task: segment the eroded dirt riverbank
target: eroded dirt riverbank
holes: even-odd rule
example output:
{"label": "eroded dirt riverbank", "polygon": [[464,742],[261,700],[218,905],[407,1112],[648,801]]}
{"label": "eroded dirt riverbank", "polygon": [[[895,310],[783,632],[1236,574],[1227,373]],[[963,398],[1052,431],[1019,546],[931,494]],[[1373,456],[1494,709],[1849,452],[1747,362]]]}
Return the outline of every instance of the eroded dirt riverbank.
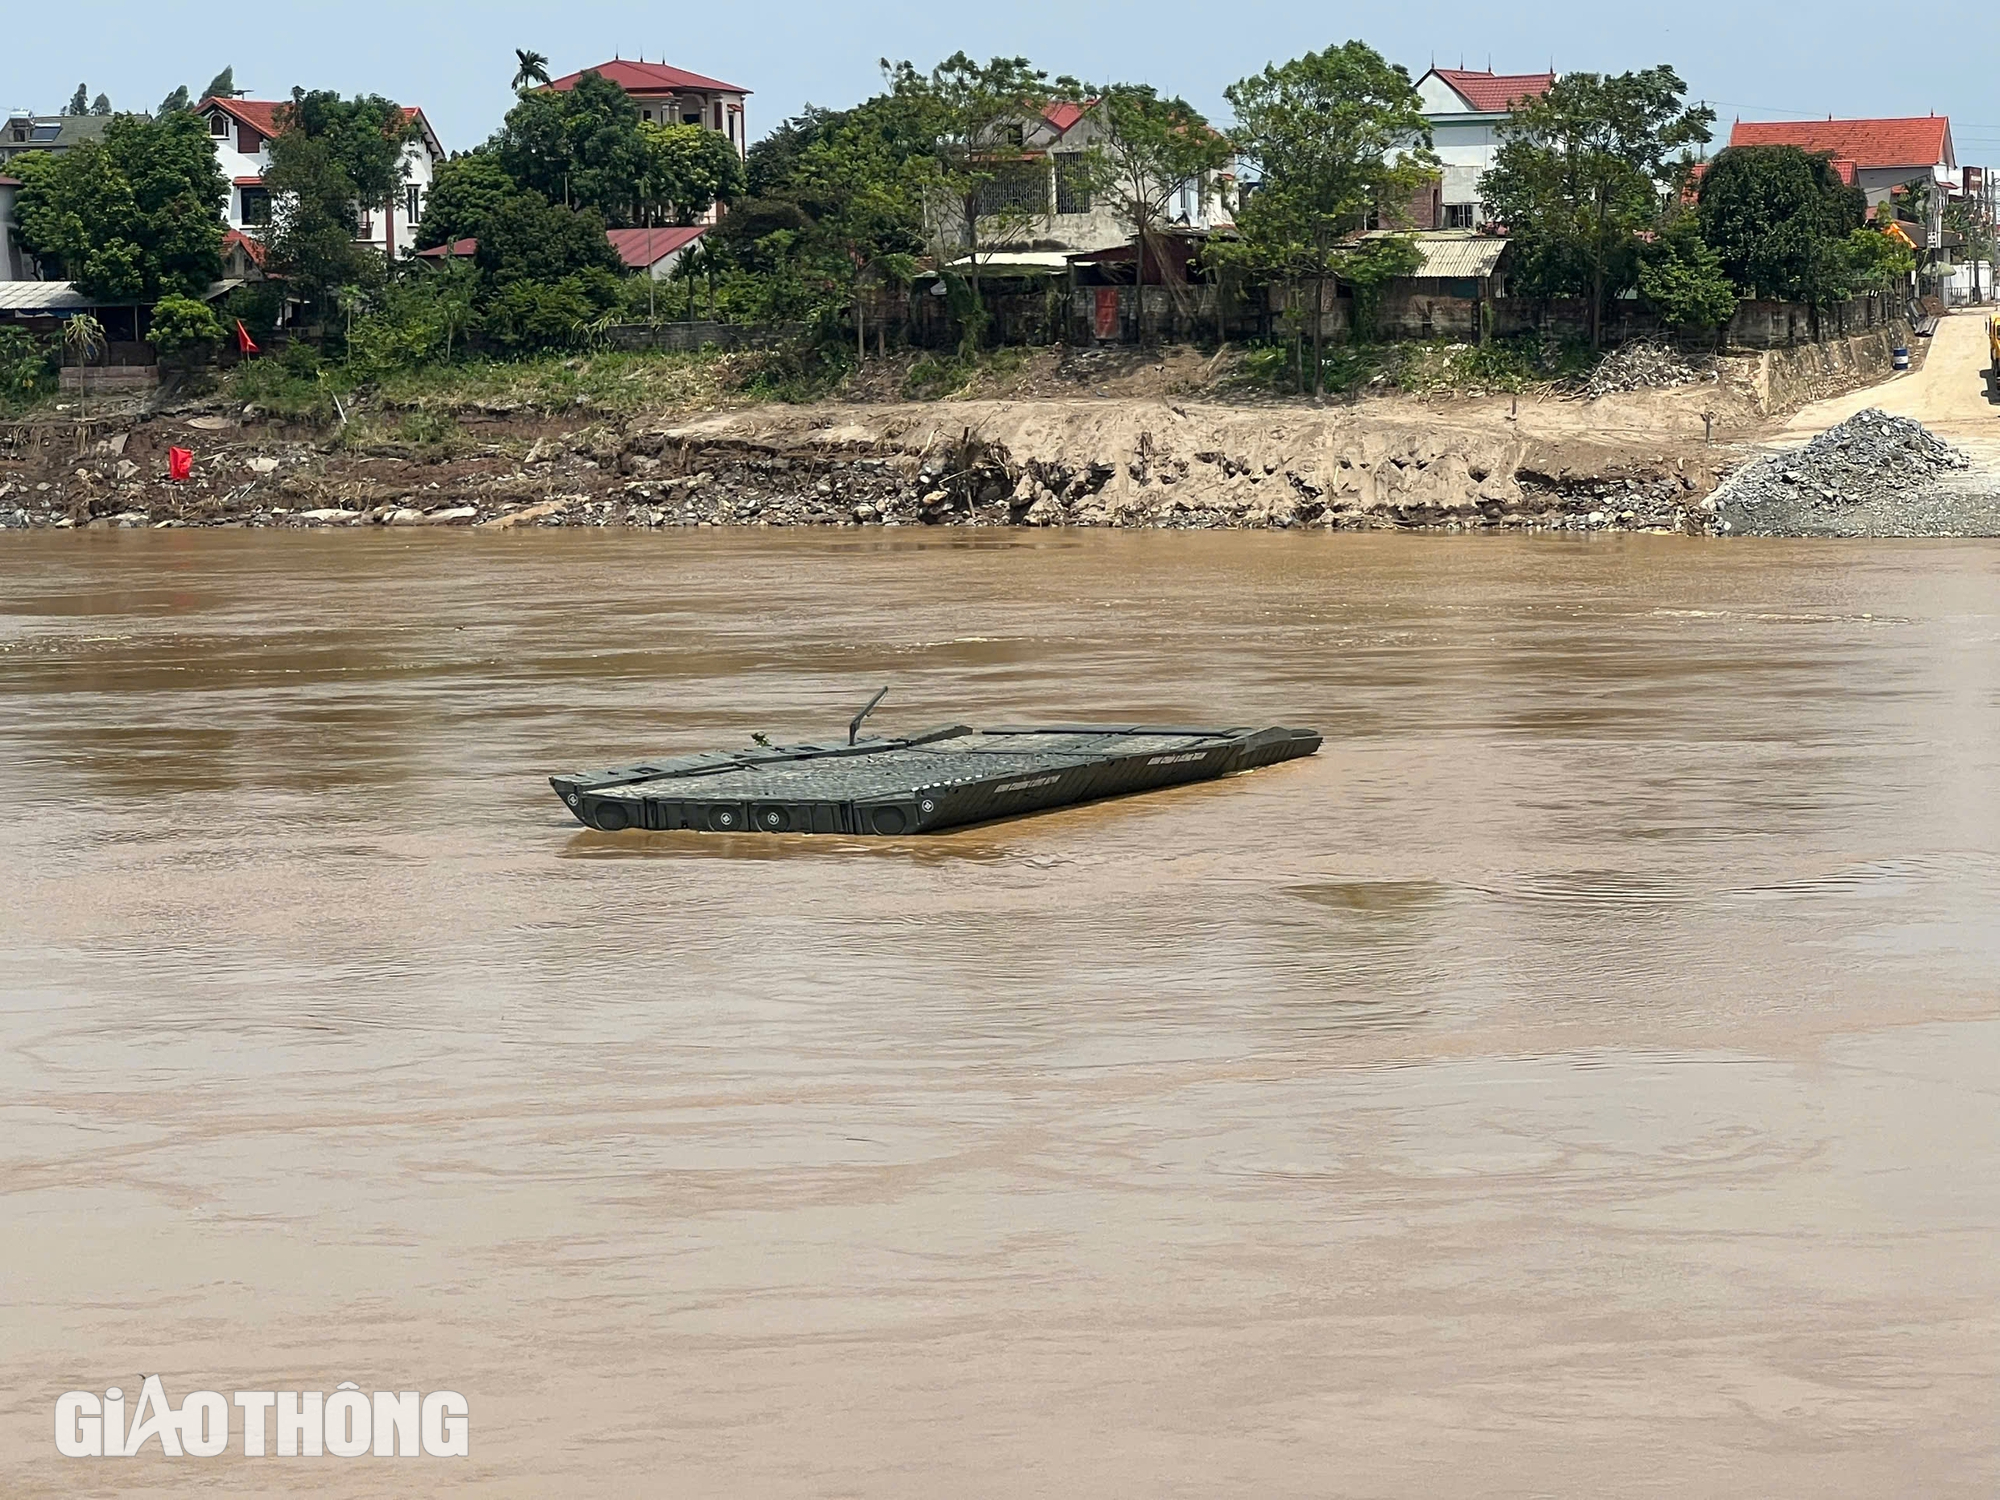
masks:
{"label": "eroded dirt riverbank", "polygon": [[[471,408],[450,413],[451,440],[427,444],[285,428],[250,410],[187,408],[134,419],[22,429],[0,453],[0,527],[348,526],[1054,526],[1183,529],[1616,529],[1703,533],[1721,529],[1711,491],[1783,412],[1811,394],[1863,384],[1887,372],[1887,338],[1880,334],[1827,346],[1721,361],[1696,385],[1568,401],[1549,392],[1382,398],[1345,403],[1218,399],[1201,360],[1182,354],[1093,388],[1054,376],[1003,396],[919,402],[858,401],[626,413]],[[197,455],[189,484],[167,482],[164,452],[177,444]]]}

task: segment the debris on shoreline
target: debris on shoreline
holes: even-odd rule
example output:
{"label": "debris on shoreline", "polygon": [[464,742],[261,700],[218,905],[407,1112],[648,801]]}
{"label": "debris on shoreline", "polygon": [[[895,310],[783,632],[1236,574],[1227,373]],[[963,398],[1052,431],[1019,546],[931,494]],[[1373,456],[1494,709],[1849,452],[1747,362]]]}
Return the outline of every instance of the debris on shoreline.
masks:
{"label": "debris on shoreline", "polygon": [[1730,476],[1715,497],[1720,507],[1739,513],[1750,529],[1770,529],[1759,523],[1767,520],[1787,531],[1794,528],[1778,519],[1782,513],[1836,511],[1873,502],[1919,497],[1936,486],[1944,476],[1967,469],[1969,458],[1915,421],[1869,408],[1814,437],[1802,450],[1761,459]]}
{"label": "debris on shoreline", "polygon": [[1646,389],[1667,389],[1694,383],[1707,377],[1671,346],[1635,341],[1623,345],[1604,357],[1581,383],[1580,395],[1591,400]]}

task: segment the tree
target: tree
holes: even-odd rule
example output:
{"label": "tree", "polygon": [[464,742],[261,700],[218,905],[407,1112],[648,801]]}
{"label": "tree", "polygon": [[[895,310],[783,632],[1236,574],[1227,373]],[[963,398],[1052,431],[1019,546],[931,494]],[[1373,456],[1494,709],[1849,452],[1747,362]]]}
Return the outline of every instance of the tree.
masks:
{"label": "tree", "polygon": [[537,51],[516,49],[518,66],[509,86],[517,92],[534,85],[548,85],[551,81],[547,70],[548,58]]}
{"label": "tree", "polygon": [[79,83],[64,112],[67,116],[85,116],[89,109],[89,94],[86,83]]}
{"label": "tree", "polygon": [[1702,237],[1699,221],[1691,215],[1681,215],[1640,251],[1637,278],[1641,294],[1669,328],[1710,328],[1720,332],[1734,315],[1737,304],[1736,288],[1719,255]]}
{"label": "tree", "polygon": [[1790,146],[1726,147],[1707,165],[1701,180],[1698,209],[1702,238],[1714,249],[1726,274],[1751,297],[1803,302],[1817,309],[1846,299],[1851,281],[1846,239],[1860,225],[1866,201],[1859,189],[1842,183],[1826,154],[1811,155]]}
{"label": "tree", "polygon": [[341,164],[331,142],[296,130],[285,130],[271,142],[271,162],[263,177],[272,194],[272,219],[265,240],[268,270],[288,282],[293,293],[325,314],[343,288],[367,286],[381,278],[382,260],[367,243],[358,242],[360,199],[354,183]]}
{"label": "tree", "polygon": [[1237,217],[1244,238],[1238,256],[1266,273],[1309,280],[1312,286],[1313,395],[1324,395],[1323,334],[1326,284],[1348,266],[1384,252],[1363,250],[1354,236],[1373,219],[1391,218],[1435,166],[1426,122],[1409,75],[1362,42],[1353,41],[1276,66],[1231,85],[1224,91],[1239,120],[1232,137],[1239,149],[1262,173],[1262,182]]}
{"label": "tree", "polygon": [[156,112],[160,116],[191,110],[193,103],[190,99],[187,87],[183,84],[177,87],[163,99]]}
{"label": "tree", "polygon": [[1886,228],[1863,227],[1850,232],[1845,248],[1849,273],[1857,289],[1872,292],[1897,292],[1905,290],[1916,268],[1915,253],[1909,246]]}
{"label": "tree", "polygon": [[107,350],[109,344],[99,319],[88,313],[74,313],[63,324],[62,341],[65,351],[76,354],[79,367],[79,389],[87,411],[87,386],[82,381],[81,368]]}
{"label": "tree", "polygon": [[1371,341],[1377,333],[1377,315],[1383,293],[1390,282],[1414,274],[1423,263],[1423,256],[1410,234],[1392,234],[1366,237],[1349,251],[1339,267],[1340,279],[1351,287],[1354,301],[1352,335],[1357,342]]}
{"label": "tree", "polygon": [[394,203],[405,176],[404,149],[417,128],[396,103],[376,95],[345,99],[331,91],[293,89],[291,101],[278,111],[279,134],[270,142],[271,163],[264,176],[272,195],[272,226],[265,243],[272,270],[288,279],[302,299],[325,307],[342,288],[368,288],[381,280],[384,262],[369,244],[357,240],[362,212]]}
{"label": "tree", "polygon": [[240,93],[235,84],[233,74],[233,65],[227,66],[210,81],[200,97],[204,99],[215,99],[234,98]]}
{"label": "tree", "polygon": [[[1047,74],[1020,57],[995,57],[982,66],[961,50],[923,75],[908,62],[883,65],[897,108],[923,140],[928,179],[926,219],[935,242],[934,253],[941,269],[966,251],[975,323],[984,324],[980,261],[983,239],[1003,243],[1032,231],[1049,213],[1045,165],[1020,151],[1023,132],[1048,103],[1052,93]],[[968,329],[968,339],[978,337],[979,326]]]}
{"label": "tree", "polygon": [[[1173,202],[1190,183],[1206,198],[1212,176],[1233,162],[1236,148],[1180,97],[1162,99],[1150,85],[1113,84],[1094,91],[1099,134],[1090,153],[1093,178],[1109,197],[1114,211],[1132,229],[1136,251],[1136,284],[1144,288],[1149,255],[1156,267],[1160,264],[1159,245]],[[1148,333],[1143,289],[1138,294],[1141,339]]]}
{"label": "tree", "polygon": [[295,135],[325,143],[334,160],[351,183],[356,204],[373,209],[397,197],[406,175],[405,147],[418,134],[418,127],[397,103],[375,94],[344,99],[335,91],[293,89],[291,101],[277,112],[280,136]]}
{"label": "tree", "polygon": [[1499,128],[1502,139],[1495,165],[1482,179],[1481,194],[1516,242],[1517,282],[1532,295],[1581,295],[1588,299],[1588,326],[1593,347],[1601,347],[1603,315],[1609,298],[1635,284],[1638,232],[1656,222],[1661,213],[1672,154],[1709,139],[1715,112],[1704,105],[1686,105],[1684,84],[1669,66],[1611,76],[1578,72],[1562,76],[1540,98],[1520,101]]}
{"label": "tree", "polygon": [[113,113],[113,107],[107,93],[100,92],[91,103],[89,112],[94,117],[110,117]]}
{"label": "tree", "polygon": [[175,292],[199,296],[221,273],[222,212],[228,193],[205,128],[197,117],[182,111],[151,120],[138,116],[114,116],[98,141],[84,141],[66,153],[26,153],[9,165],[21,182],[16,213],[20,241],[29,252],[92,295],[109,299],[148,299]]}
{"label": "tree", "polygon": [[[903,104],[890,96],[870,101],[827,122],[828,128],[797,155],[795,172],[786,187],[807,216],[790,270],[821,290],[828,307],[844,304],[850,311],[858,357],[865,359],[868,306],[911,281],[925,242],[925,191],[932,181],[930,160],[920,154],[922,139]],[[878,314],[877,344],[887,344]]]}
{"label": "tree", "polygon": [[207,302],[182,296],[170,296],[161,298],[153,310],[148,339],[162,354],[175,354],[213,349],[225,336],[223,324]]}
{"label": "tree", "polygon": [[728,137],[698,125],[665,125],[642,121],[637,130],[645,150],[645,165],[639,185],[640,211],[648,221],[661,220],[678,225],[691,225],[718,202],[726,204],[743,193],[743,161]]}
{"label": "tree", "polygon": [[520,280],[552,285],[564,278],[595,270],[614,276],[623,271],[623,262],[607,237],[603,220],[594,209],[571,209],[551,204],[537,194],[522,192],[511,196],[486,220],[477,257],[478,265],[498,287]]}
{"label": "tree", "polygon": [[597,210],[609,225],[635,224],[649,162],[647,147],[639,132],[639,110],[622,88],[590,70],[569,91],[541,90],[522,94],[487,147],[517,186],[534,190],[551,203]]}
{"label": "tree", "polygon": [[462,238],[481,236],[485,222],[518,188],[491,153],[482,149],[456,156],[437,165],[418,230],[418,248],[452,244]]}

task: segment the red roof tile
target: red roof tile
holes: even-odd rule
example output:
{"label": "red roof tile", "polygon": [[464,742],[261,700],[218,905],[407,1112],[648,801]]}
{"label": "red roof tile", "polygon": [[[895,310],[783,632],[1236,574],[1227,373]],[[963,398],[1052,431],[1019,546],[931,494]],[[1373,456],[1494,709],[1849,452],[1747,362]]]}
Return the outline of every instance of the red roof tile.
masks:
{"label": "red roof tile", "polygon": [[265,262],[265,248],[258,240],[235,229],[225,231],[222,246],[225,256],[230,249],[238,245],[242,246],[253,263],[261,268]]}
{"label": "red roof tile", "polygon": [[457,258],[471,258],[477,254],[479,242],[476,238],[467,237],[451,243],[418,251],[416,255],[423,258],[444,259],[448,257]]}
{"label": "red roof tile", "polygon": [[1080,103],[1069,101],[1055,101],[1042,109],[1042,118],[1060,134],[1065,133],[1081,120],[1095,101]]}
{"label": "red roof tile", "polygon": [[212,108],[218,108],[267,137],[273,137],[281,131],[275,115],[285,102],[210,97],[203,100],[197,107],[197,112],[206,113]]}
{"label": "red roof tile", "polygon": [[1431,70],[1449,86],[1466,99],[1476,111],[1491,113],[1506,112],[1519,100],[1539,97],[1551,87],[1557,75],[1552,72],[1515,75],[1500,75],[1490,72],[1440,68]]}
{"label": "red roof tile", "polygon": [[748,95],[751,91],[742,87],[660,63],[625,60],[615,60],[590,69],[582,70],[552,81],[547,87],[560,91],[573,89],[585,72],[595,71],[630,93],[655,93],[689,89],[742,94]]}
{"label": "red roof tile", "polygon": [[679,251],[705,234],[708,226],[616,229],[607,231],[607,236],[627,267],[636,269],[650,267],[665,257]]}
{"label": "red roof tile", "polygon": [[1731,131],[1730,146],[1772,145],[1795,146],[1810,153],[1825,153],[1863,169],[1933,166],[1953,159],[1948,117],[1929,116],[1912,118],[1771,122],[1737,122]]}
{"label": "red roof tile", "polygon": [[0,186],[9,187],[18,187],[22,185],[19,180],[4,176],[0,176]]}
{"label": "red roof tile", "polygon": [[237,187],[256,186],[262,186],[264,182],[263,177],[252,175],[238,176],[232,179],[232,184]]}
{"label": "red roof tile", "polygon": [[[202,100],[196,108],[196,113],[206,113],[211,107],[220,109],[268,138],[274,137],[282,131],[277,113],[288,106],[289,101],[259,101],[243,99],[210,97]],[[405,121],[419,123],[433,151],[442,153],[436,137],[420,107],[400,106]]]}

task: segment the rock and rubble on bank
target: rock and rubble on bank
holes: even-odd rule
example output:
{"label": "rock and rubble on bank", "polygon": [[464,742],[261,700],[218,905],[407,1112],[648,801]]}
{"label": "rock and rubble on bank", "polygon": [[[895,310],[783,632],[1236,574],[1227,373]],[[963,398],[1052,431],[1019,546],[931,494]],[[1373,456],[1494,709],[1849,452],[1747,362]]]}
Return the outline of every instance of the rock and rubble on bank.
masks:
{"label": "rock and rubble on bank", "polygon": [[[0,477],[0,525],[115,528],[461,526],[487,532],[533,526],[1054,526],[1183,529],[1639,529],[1704,532],[1712,519],[1702,504],[1716,477],[1699,451],[1640,456],[1606,445],[1536,443],[1512,434],[1360,417],[1348,408],[1274,410],[1148,402],[1015,401],[916,406],[760,409],[674,423],[600,421],[574,431],[492,441],[448,457],[381,445],[359,452],[278,432],[253,419],[195,431],[163,421],[120,432],[45,467],[45,477]],[[183,485],[165,480],[164,449],[173,442],[196,449],[194,475]]]}
{"label": "rock and rubble on bank", "polygon": [[1915,421],[1870,408],[1815,436],[1803,448],[1758,459],[1733,473],[1714,495],[1720,527],[1737,534],[1771,536],[1991,535],[2000,527],[2000,496],[1993,478],[1975,473],[1970,457]]}

